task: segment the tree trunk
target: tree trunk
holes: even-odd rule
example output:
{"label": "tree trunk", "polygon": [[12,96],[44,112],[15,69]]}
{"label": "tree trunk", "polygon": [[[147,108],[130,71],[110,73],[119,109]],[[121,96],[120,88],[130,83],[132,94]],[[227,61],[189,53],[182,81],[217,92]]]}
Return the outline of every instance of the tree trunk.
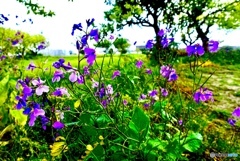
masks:
{"label": "tree trunk", "polygon": [[199,25],[198,27],[197,25],[196,30],[198,34],[198,37],[201,39],[203,48],[204,48],[205,52],[208,52],[208,43],[209,39],[205,33],[203,31]]}

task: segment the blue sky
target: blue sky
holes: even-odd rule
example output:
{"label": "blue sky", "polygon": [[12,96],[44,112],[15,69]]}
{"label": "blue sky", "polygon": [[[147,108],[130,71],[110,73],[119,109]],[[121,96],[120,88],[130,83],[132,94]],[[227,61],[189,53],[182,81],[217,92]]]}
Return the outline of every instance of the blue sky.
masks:
{"label": "blue sky", "polygon": [[[32,14],[27,15],[27,11],[26,7],[19,3],[14,0],[0,0],[1,7],[0,9],[0,13],[6,14],[10,14],[10,20],[4,25],[7,27],[28,32],[31,34],[38,34],[42,33],[47,39],[50,43],[50,49],[76,50],[73,44],[75,44],[76,37],[71,35],[71,31],[73,24],[81,22],[85,25],[85,20],[91,18],[95,18],[95,24],[97,25],[104,22],[104,11],[108,10],[109,6],[104,5],[104,0],[74,0],[74,2],[68,2],[68,0],[40,0],[39,3],[46,6],[44,8],[53,10],[55,12],[56,16],[49,18],[45,18],[41,16],[37,16]],[[124,37],[129,39],[132,44],[137,40],[137,45],[144,45],[147,40],[154,38],[154,32],[152,28],[141,28],[136,26],[134,27],[125,27],[120,33]],[[220,31],[216,29],[218,28],[213,28],[210,35],[210,39],[222,41],[221,46],[225,45],[240,46],[240,30],[230,31],[232,32]],[[27,23],[21,23],[22,19],[27,19],[30,18],[33,20],[33,24]],[[180,42],[180,37],[178,33],[175,37],[175,41]],[[186,47],[182,43],[181,47]],[[15,15],[19,16],[16,20]],[[132,49],[136,48],[132,45]],[[16,23],[21,24],[17,26]]]}

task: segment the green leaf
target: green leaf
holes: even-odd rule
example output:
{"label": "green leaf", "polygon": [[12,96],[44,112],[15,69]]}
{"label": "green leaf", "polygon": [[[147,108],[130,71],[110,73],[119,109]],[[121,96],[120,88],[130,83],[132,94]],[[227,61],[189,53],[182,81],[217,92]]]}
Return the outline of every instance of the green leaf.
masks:
{"label": "green leaf", "polygon": [[153,107],[154,112],[158,113],[156,112],[161,112],[161,109],[165,107],[167,105],[167,101],[158,102],[160,101],[156,102],[155,102],[153,106]]}
{"label": "green leaf", "polygon": [[10,109],[10,115],[14,118],[17,125],[24,126],[26,124],[27,120],[27,116],[23,114],[23,108],[22,110],[18,110],[14,109],[15,110]]}
{"label": "green leaf", "polygon": [[101,116],[96,119],[98,120],[96,120],[99,127],[106,127],[108,124],[109,123],[111,122],[110,118],[104,114],[102,115]]}
{"label": "green leaf", "polygon": [[190,132],[187,138],[186,139],[184,146],[183,144],[184,149],[185,149],[191,152],[194,152],[201,146],[203,138],[201,134],[199,133]]}
{"label": "green leaf", "polygon": [[156,149],[161,151],[166,152],[166,146],[168,145],[168,141],[164,140],[154,139],[152,139],[148,141],[148,149],[150,149],[155,150],[153,149],[157,150]]}
{"label": "green leaf", "polygon": [[8,97],[8,92],[7,94],[8,89],[8,85],[7,85],[9,81],[9,75],[6,75],[0,82],[0,106],[4,104],[4,103]]}
{"label": "green leaf", "polygon": [[140,141],[145,138],[149,129],[150,121],[149,117],[145,114],[143,110],[138,107],[135,107],[133,114],[132,119],[129,124],[130,131],[133,133],[133,137],[136,139],[139,139]]}

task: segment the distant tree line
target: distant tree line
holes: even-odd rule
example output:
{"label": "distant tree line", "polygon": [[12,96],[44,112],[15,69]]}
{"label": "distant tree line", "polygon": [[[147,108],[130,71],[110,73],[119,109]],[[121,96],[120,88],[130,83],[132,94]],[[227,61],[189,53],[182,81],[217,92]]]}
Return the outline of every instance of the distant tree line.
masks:
{"label": "distant tree line", "polygon": [[8,28],[0,27],[0,52],[3,54],[17,54],[23,56],[27,54],[32,55],[37,55],[40,50],[44,49],[48,46],[48,42],[47,44],[46,39],[43,35],[37,34],[39,35],[31,35],[28,33],[20,31],[13,30]]}

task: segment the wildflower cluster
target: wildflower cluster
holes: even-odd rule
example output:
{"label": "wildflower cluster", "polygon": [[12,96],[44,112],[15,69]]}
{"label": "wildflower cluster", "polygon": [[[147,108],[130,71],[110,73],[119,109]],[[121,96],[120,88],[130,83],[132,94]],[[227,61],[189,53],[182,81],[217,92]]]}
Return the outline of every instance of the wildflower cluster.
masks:
{"label": "wildflower cluster", "polygon": [[[16,87],[20,91],[20,95],[16,96],[16,100],[19,102],[15,105],[18,110],[23,109],[23,114],[28,115],[29,117],[29,126],[34,126],[36,121],[38,117],[40,117],[43,129],[46,129],[46,125],[50,122],[50,118],[48,118],[45,114],[45,110],[47,106],[51,105],[51,101],[48,99],[48,95],[56,96],[57,97],[61,97],[65,95],[69,98],[69,94],[66,88],[62,87],[54,89],[56,90],[50,94],[49,95],[50,90],[49,86],[45,85],[46,81],[44,81],[39,78],[35,79],[31,79],[27,77],[26,79],[22,80],[18,80]],[[55,129],[59,129],[63,128],[64,124],[59,121],[61,120],[55,120],[53,126]],[[42,100],[36,102],[36,98],[40,98],[38,97],[42,96]]]}
{"label": "wildflower cluster", "polygon": [[113,95],[114,93],[113,88],[111,84],[109,84],[106,86],[103,82],[100,87],[99,89],[99,85],[98,82],[97,82],[94,80],[92,80],[92,88],[96,89],[95,90],[95,95],[101,103],[105,109],[113,100],[114,99],[114,95]]}
{"label": "wildflower cluster", "polygon": [[158,89],[151,90],[153,91],[148,91],[148,94],[146,94],[142,93],[138,99],[139,102],[142,103],[143,103],[143,107],[146,109],[148,109],[153,105],[154,105],[155,102],[159,100],[159,94],[160,92],[160,97],[166,97],[168,96],[168,92],[167,89],[163,88],[160,88],[160,91],[156,90]]}
{"label": "wildflower cluster", "polygon": [[[188,46],[187,45],[186,51],[188,54],[188,56],[197,55],[195,56],[200,56],[204,55],[205,52],[203,47],[199,44],[194,44],[196,45]],[[217,41],[211,40],[208,42],[208,46],[209,52],[213,53],[218,51],[219,46],[219,42]]]}
{"label": "wildflower cluster", "polygon": [[[161,29],[160,31],[159,29],[158,36],[161,38],[159,38],[161,46],[164,48],[167,48],[171,42],[172,43],[174,40],[174,38],[169,38],[167,37],[167,33],[171,31],[168,29]],[[156,42],[152,39],[150,40],[148,40],[145,47],[148,49],[152,49],[154,45]]]}
{"label": "wildflower cluster", "polygon": [[[94,61],[95,61],[96,57],[95,49],[89,48],[87,43],[88,39],[92,38],[93,39],[97,42],[99,41],[99,36],[98,29],[94,29],[93,27],[90,32],[84,31],[83,31],[81,22],[78,24],[74,24],[72,28],[72,33],[70,34],[74,35],[75,30],[78,30],[84,32],[84,34],[81,39],[76,41],[76,48],[79,50],[83,50],[85,54],[85,58],[87,59],[87,64],[88,62],[89,66],[93,65]],[[90,20],[89,18],[88,20],[86,20],[87,25],[87,29],[86,30],[94,23],[94,19]]]}
{"label": "wildflower cluster", "polygon": [[165,78],[170,82],[172,81],[176,81],[178,77],[178,75],[176,73],[175,69],[174,69],[170,66],[161,66],[161,70],[160,71],[161,75]]}
{"label": "wildflower cluster", "polygon": [[[92,152],[96,150],[102,151],[103,155],[107,158],[109,153],[122,152],[122,149],[136,152],[138,155],[139,149],[129,149],[130,146],[135,147],[137,142],[142,149],[148,153],[154,148],[150,144],[158,145],[163,142],[164,148],[171,152],[172,148],[166,149],[168,145],[172,147],[177,146],[181,147],[184,151],[194,151],[201,146],[202,137],[200,133],[185,133],[186,124],[190,118],[190,110],[181,105],[181,110],[172,110],[176,104],[171,102],[175,98],[169,85],[178,85],[180,75],[173,64],[165,62],[154,70],[154,68],[148,68],[144,61],[140,59],[134,60],[127,64],[131,67],[123,68],[120,65],[109,67],[105,74],[103,68],[104,62],[101,67],[95,62],[96,58],[96,50],[88,46],[88,41],[92,39],[96,42],[100,41],[98,30],[94,27],[88,33],[88,30],[84,31],[81,23],[72,25],[72,36],[78,31],[84,34],[76,41],[76,47],[78,51],[78,63],[86,58],[87,66],[81,66],[78,64],[78,68],[71,65],[70,62],[66,63],[65,59],[61,58],[51,65],[54,69],[53,74],[49,80],[39,78],[28,78],[18,80],[16,87],[19,91],[17,97],[16,109],[23,109],[23,114],[28,116],[28,126],[35,126],[40,121],[42,128],[46,130],[49,127],[59,130],[64,129],[56,135],[63,137],[70,126],[76,125],[79,126],[81,133],[73,128],[66,136],[66,142],[59,142],[61,145],[69,143],[69,140],[75,140],[75,137],[80,140],[82,145],[86,146],[86,155],[82,155],[82,159],[90,157]],[[190,103],[197,104],[213,101],[213,92],[199,83],[194,82]],[[195,56],[196,59],[205,53],[204,48],[199,44],[187,47],[188,56]],[[173,38],[168,38],[167,35],[168,30],[161,29],[158,33],[160,40],[160,46],[164,48],[168,47],[171,42],[173,42]],[[234,126],[236,122],[236,118],[240,118],[240,106],[233,111],[232,116],[228,121],[230,125]],[[209,52],[216,52],[218,49],[218,41],[209,41]],[[156,42],[152,40],[148,40],[145,48],[152,49]],[[32,71],[38,68],[32,61],[26,69]],[[167,152],[158,149],[155,155],[157,159],[159,154],[168,156]],[[94,24],[94,19],[90,19],[86,21],[87,25],[87,29]],[[196,146],[192,149],[191,144],[184,140],[196,140]],[[52,147],[52,151],[56,152],[57,138]],[[45,43],[40,43],[39,49],[44,48]],[[84,53],[84,57],[80,59],[80,53]],[[67,151],[74,150],[70,145]],[[170,141],[179,138],[179,141]],[[176,132],[182,130],[183,134]],[[60,154],[65,152],[62,148]],[[134,73],[133,77],[128,73]],[[157,73],[157,77],[153,77],[155,73]],[[110,38],[115,39],[111,34]],[[178,145],[179,142],[185,145]],[[146,142],[150,143],[146,147]],[[104,151],[104,147],[109,149]],[[96,138],[99,140],[97,145]],[[115,148],[113,151],[110,146]],[[153,128],[148,128],[152,125]],[[168,136],[163,136],[167,133]],[[64,107],[66,103],[68,106]],[[157,122],[150,122],[153,120]]]}
{"label": "wildflower cluster", "polygon": [[212,91],[208,90],[207,88],[203,88],[201,87],[200,89],[195,92],[193,96],[194,100],[196,103],[205,102],[210,100],[213,101],[213,95]]}

